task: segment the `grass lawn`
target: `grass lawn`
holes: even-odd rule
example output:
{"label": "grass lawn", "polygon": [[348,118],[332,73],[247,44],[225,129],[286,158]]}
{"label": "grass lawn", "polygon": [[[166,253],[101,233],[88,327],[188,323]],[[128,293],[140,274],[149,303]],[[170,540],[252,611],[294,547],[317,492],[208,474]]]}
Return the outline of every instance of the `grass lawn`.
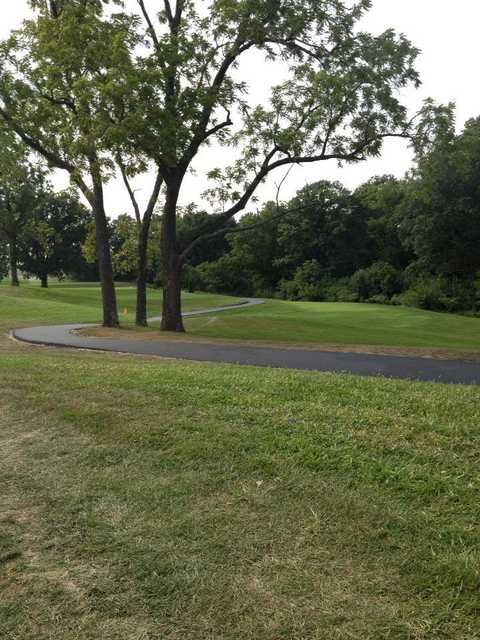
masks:
{"label": "grass lawn", "polygon": [[[98,284],[84,284],[66,282],[50,285],[49,289],[41,289],[38,283],[25,283],[18,289],[12,288],[4,283],[0,285],[0,312],[3,318],[14,318],[18,325],[35,323],[39,325],[51,323],[96,322],[101,320],[101,296]],[[241,298],[209,294],[183,294],[183,303],[185,311],[213,307],[240,302]],[[135,315],[136,294],[134,285],[119,285],[117,289],[118,306],[122,325],[134,325]],[[148,289],[148,312],[150,316],[161,315],[161,291]]]}
{"label": "grass lawn", "polygon": [[42,322],[93,320],[94,309],[85,291],[63,297],[57,289],[21,300],[0,287],[0,639],[15,640],[473,640],[480,638],[480,531],[479,524],[480,388],[180,362],[38,348],[17,344],[4,337],[8,328],[30,322],[37,302]]}
{"label": "grass lawn", "polygon": [[187,321],[188,330],[196,335],[229,339],[253,339],[269,342],[358,345],[383,345],[399,347],[440,347],[464,349],[480,349],[480,319],[418,310],[410,308],[367,304],[295,302],[269,300],[262,306],[219,314],[213,319],[205,317],[193,318]]}

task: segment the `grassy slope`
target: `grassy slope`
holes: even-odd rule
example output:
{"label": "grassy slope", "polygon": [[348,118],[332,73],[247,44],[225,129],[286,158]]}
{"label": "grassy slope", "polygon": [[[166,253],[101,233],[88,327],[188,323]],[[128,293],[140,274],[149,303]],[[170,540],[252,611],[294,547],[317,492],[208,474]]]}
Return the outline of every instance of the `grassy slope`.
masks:
{"label": "grassy slope", "polygon": [[[9,640],[352,640],[473,640],[480,637],[480,533],[478,527],[480,389],[228,366],[173,362],[31,348],[0,339],[0,637]],[[0,308],[1,331],[20,322],[3,304]],[[51,302],[49,314],[59,320],[65,311],[63,303]],[[78,315],[91,313],[79,305]]]}
{"label": "grassy slope", "polygon": [[[66,283],[53,285],[47,290],[41,288],[36,284],[30,284],[24,285],[18,289],[14,289],[4,284],[0,285],[0,312],[4,318],[11,317],[19,324],[32,323],[42,324],[51,323],[95,322],[101,319],[101,305],[100,290],[98,285],[89,285],[83,286],[78,284]],[[190,294],[186,293],[182,296],[185,311],[218,306],[238,302],[242,299],[219,295],[205,294]],[[126,285],[117,287],[118,304],[122,323],[128,325],[134,323],[135,311],[135,287]],[[149,290],[149,315],[161,315],[161,291]],[[123,314],[126,309],[129,314]]]}
{"label": "grassy slope", "polygon": [[259,307],[219,314],[215,319],[203,317],[188,320],[187,329],[196,335],[229,339],[253,339],[276,342],[359,345],[381,345],[423,347],[446,347],[464,349],[480,349],[480,319],[423,311],[408,308],[365,304],[290,302],[269,300]]}

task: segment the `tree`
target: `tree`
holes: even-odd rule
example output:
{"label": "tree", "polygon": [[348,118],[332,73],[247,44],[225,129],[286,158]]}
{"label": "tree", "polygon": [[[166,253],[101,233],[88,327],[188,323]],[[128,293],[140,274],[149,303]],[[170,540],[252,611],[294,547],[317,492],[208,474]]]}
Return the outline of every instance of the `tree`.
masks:
{"label": "tree", "polygon": [[18,267],[20,246],[25,229],[39,205],[45,189],[45,173],[42,168],[31,162],[27,148],[4,129],[0,129],[0,238],[8,248],[8,262],[12,286],[19,287]]}
{"label": "tree", "polygon": [[8,261],[9,263],[8,248],[7,243],[3,241],[0,235],[0,283],[4,277],[8,275]]}
{"label": "tree", "polygon": [[24,230],[22,248],[19,258],[23,269],[27,274],[36,276],[40,279],[42,287],[48,287],[48,275],[60,277],[78,273],[84,269],[84,258],[82,252],[82,246],[85,240],[89,226],[92,222],[92,215],[80,202],[75,192],[67,191],[56,194],[51,191],[44,194]]}
{"label": "tree", "polygon": [[376,176],[358,188],[354,193],[355,208],[366,221],[367,226],[369,263],[371,264],[377,261],[386,262],[398,269],[404,269],[413,258],[413,254],[400,239],[399,230],[401,220],[400,209],[405,197],[407,183],[403,180],[399,180],[391,176]]}
{"label": "tree", "polygon": [[[141,209],[129,179],[129,171],[125,166],[122,160],[117,158],[117,164],[119,165],[122,177],[131,201],[135,215],[136,231],[135,251],[136,259],[137,289],[136,316],[136,326],[147,326],[147,284],[149,257],[149,242],[152,223],[156,205],[163,185],[163,175],[158,171],[156,177],[152,193],[146,208],[142,215]],[[137,167],[136,169],[130,168],[130,172],[134,175],[142,169]],[[144,167],[143,163],[140,163],[140,167]]]}
{"label": "tree", "polygon": [[[185,246],[179,243],[177,233],[178,204],[183,191],[185,177],[200,150],[211,142],[235,148],[238,160],[230,166],[212,171],[208,175],[214,181],[209,193],[212,201],[221,204],[221,212],[215,215],[215,227],[220,230],[248,205],[261,183],[275,171],[294,165],[331,160],[355,163],[380,152],[384,138],[409,136],[413,128],[397,96],[397,90],[409,84],[418,84],[418,76],[413,65],[418,52],[406,39],[390,30],[379,36],[361,32],[357,24],[371,5],[370,0],[361,0],[354,6],[341,0],[218,0],[204,3],[201,8],[192,0],[164,1],[164,9],[154,19],[143,0],[137,0],[145,26],[145,44],[149,41],[150,49],[139,62],[139,91],[131,100],[134,105],[142,95],[143,109],[139,110],[144,125],[132,141],[156,162],[165,182],[165,203],[163,213],[162,254],[165,283],[162,329],[183,332],[180,293],[181,271],[191,251],[212,234],[211,223]],[[243,58],[256,50],[285,67],[286,81],[272,88],[269,104],[252,106],[246,100],[248,84],[235,79],[235,69]]]}
{"label": "tree", "polygon": [[338,182],[320,181],[307,186],[299,191],[294,199],[286,206],[294,212],[278,222],[278,243],[281,255],[277,260],[277,264],[282,268],[282,277],[287,278],[292,276],[296,268],[306,261],[316,260],[322,268],[324,275],[339,277],[352,273],[358,265],[368,264],[369,256],[367,242],[367,225],[362,212],[355,208],[351,193]]}
{"label": "tree", "polygon": [[114,170],[111,151],[115,139],[109,137],[111,117],[122,108],[121,96],[129,89],[125,84],[130,66],[129,50],[136,45],[132,40],[131,20],[123,14],[114,14],[108,20],[103,18],[104,3],[99,0],[32,0],[30,4],[37,11],[35,19],[27,21],[3,43],[0,49],[0,114],[5,124],[19,136],[26,145],[45,158],[50,166],[67,171],[72,181],[81,191],[90,205],[95,218],[97,253],[102,289],[103,321],[106,326],[118,326],[118,314],[109,248],[107,224],[104,201],[104,185]]}
{"label": "tree", "polygon": [[440,136],[432,150],[421,159],[408,184],[405,200],[401,207],[400,234],[406,246],[415,253],[418,260],[430,273],[448,278],[473,281],[480,270],[480,253],[478,249],[480,242],[480,185],[478,177],[480,173],[480,117],[467,122],[462,133],[455,136],[452,128],[447,134]]}

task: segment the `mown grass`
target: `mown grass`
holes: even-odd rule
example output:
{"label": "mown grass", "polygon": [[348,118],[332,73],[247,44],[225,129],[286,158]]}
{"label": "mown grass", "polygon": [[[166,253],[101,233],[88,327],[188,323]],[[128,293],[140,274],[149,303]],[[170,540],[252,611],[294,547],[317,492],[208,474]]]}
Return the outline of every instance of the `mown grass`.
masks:
{"label": "mown grass", "polygon": [[294,302],[268,300],[264,305],[220,314],[212,318],[201,317],[189,319],[187,325],[188,331],[195,335],[225,339],[265,341],[263,342],[385,346],[404,347],[436,347],[480,350],[480,319],[425,311],[412,308],[365,304]]}
{"label": "mown grass", "polygon": [[[101,296],[98,284],[83,284],[66,282],[52,285],[47,289],[41,289],[37,283],[25,283],[19,288],[12,288],[4,283],[0,285],[0,312],[4,318],[11,317],[21,324],[34,322],[38,324],[53,323],[96,322],[101,320]],[[184,310],[188,311],[237,303],[243,299],[211,294],[191,294],[184,292],[183,297]],[[135,318],[135,287],[131,285],[117,285],[118,304],[121,322],[125,325],[133,325]],[[151,317],[161,315],[161,290],[148,289],[148,312]]]}
{"label": "mown grass", "polygon": [[[480,389],[346,376],[178,362],[27,347],[1,339],[0,368],[0,637],[9,640],[352,640],[468,640],[480,638],[480,597],[479,462]],[[19,321],[0,307],[0,325],[3,330]]]}

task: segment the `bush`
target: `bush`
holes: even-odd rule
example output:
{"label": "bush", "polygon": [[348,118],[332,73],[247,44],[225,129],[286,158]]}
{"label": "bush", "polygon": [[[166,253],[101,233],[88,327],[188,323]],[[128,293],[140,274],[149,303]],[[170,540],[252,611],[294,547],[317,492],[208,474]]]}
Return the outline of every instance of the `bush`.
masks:
{"label": "bush", "polygon": [[428,310],[439,311],[457,312],[470,310],[475,312],[479,307],[479,299],[475,283],[461,280],[454,278],[449,279],[437,277],[431,277],[419,280],[401,296],[402,303],[408,306],[416,307]]}
{"label": "bush", "polygon": [[207,292],[228,294],[235,295],[253,295],[253,290],[252,279],[239,260],[238,260],[230,254],[226,254],[215,262],[209,262],[203,263],[196,268],[196,273],[198,277],[198,287]]}
{"label": "bush", "polygon": [[357,295],[360,300],[366,301],[382,295],[386,301],[402,290],[402,276],[400,272],[388,263],[379,261],[373,264],[369,268],[359,270],[352,276],[351,283],[351,290]]}
{"label": "bush", "polygon": [[182,276],[182,285],[188,292],[193,293],[198,290],[201,290],[203,283],[201,274],[198,269],[190,265],[185,265]]}
{"label": "bush", "polygon": [[389,304],[390,300],[388,297],[383,294],[377,294],[367,299],[366,302],[373,304]]}
{"label": "bush", "polygon": [[336,280],[330,279],[324,279],[325,295],[325,300],[336,302],[359,302],[359,294],[352,289],[351,277],[343,277]]}
{"label": "bush", "polygon": [[292,280],[282,280],[279,284],[279,291],[284,299],[293,300],[302,300],[319,301],[325,299],[325,288],[322,282],[322,270],[320,264],[315,260],[311,260],[306,262],[296,270]]}

